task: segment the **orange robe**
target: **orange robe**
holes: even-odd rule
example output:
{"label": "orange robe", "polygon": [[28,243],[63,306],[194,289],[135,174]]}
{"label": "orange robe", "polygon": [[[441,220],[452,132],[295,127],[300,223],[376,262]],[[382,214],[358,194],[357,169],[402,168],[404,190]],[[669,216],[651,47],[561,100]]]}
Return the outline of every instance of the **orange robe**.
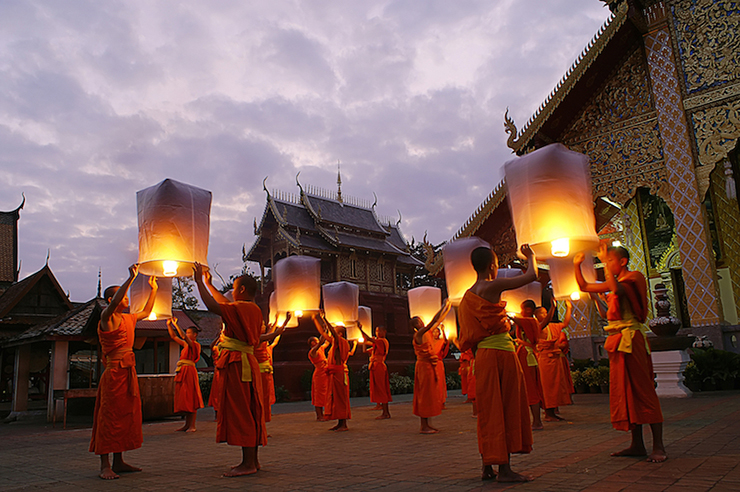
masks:
{"label": "orange robe", "polygon": [[[609,324],[606,328],[608,336],[604,346],[609,354],[610,366],[610,411],[612,424],[615,429],[627,431],[632,429],[637,425],[659,423],[663,422],[663,416],[654,385],[654,374],[648,344],[641,331],[622,328],[626,321],[634,327],[644,324],[647,316],[647,293],[646,280],[640,272],[629,272],[618,280],[625,293],[625,298],[630,302],[624,302],[614,293],[608,294],[608,308],[607,317]],[[631,353],[625,351],[623,339],[630,331],[633,336],[631,346]]]}
{"label": "orange robe", "polygon": [[260,365],[263,393],[263,407],[265,414],[265,422],[271,422],[271,407],[276,401],[273,372],[273,361],[272,354],[273,348],[266,342],[261,342],[255,351],[255,355]]}
{"label": "orange robe", "polygon": [[213,356],[214,368],[209,397],[208,405],[213,407],[216,412],[220,411],[219,410],[219,402],[218,398],[220,381],[219,375],[219,371],[215,368],[220,354],[216,348],[213,352]]}
{"label": "orange robe", "polygon": [[[221,352],[217,364],[220,379],[219,396],[220,408],[217,417],[217,442],[226,442],[231,445],[246,447],[254,447],[267,444],[264,414],[262,406],[262,380],[257,360],[253,354],[236,350],[228,350],[222,341]],[[222,338],[236,339],[253,348],[258,345],[263,323],[262,313],[257,305],[251,302],[239,301],[220,305],[225,326]],[[248,371],[244,369],[242,360],[248,365]]]}
{"label": "orange robe", "polygon": [[529,405],[541,404],[543,400],[542,387],[540,379],[540,372],[537,364],[536,349],[536,345],[539,333],[539,322],[534,318],[525,318],[517,317],[516,321],[517,323],[516,331],[517,335],[517,349],[516,353],[523,371],[526,385],[528,401]]}
{"label": "orange robe", "polygon": [[99,455],[111,453],[119,453],[139,448],[143,443],[142,426],[142,409],[137,374],[135,368],[135,358],[133,350],[136,316],[132,314],[122,314],[121,324],[117,330],[104,332],[98,324],[98,335],[102,351],[101,355],[105,368],[99,382],[95,406],[91,441],[89,451]]}
{"label": "orange robe", "polygon": [[369,362],[370,390],[370,396],[371,402],[378,403],[388,403],[392,401],[390,389],[388,371],[385,362],[389,347],[389,343],[387,339],[383,338],[376,338],[372,348],[372,351]]}
{"label": "orange robe", "polygon": [[311,393],[312,405],[316,407],[323,407],[327,406],[329,378],[327,372],[327,358],[324,349],[319,347],[314,357],[311,356],[311,352],[309,352],[309,359],[314,366],[311,389]]}
{"label": "orange robe", "polygon": [[569,387],[569,391],[571,395],[575,393],[575,388],[572,379],[570,363],[567,357],[569,350],[569,343],[566,335],[565,340],[560,344],[560,348],[563,355],[561,361],[568,383]]}
{"label": "orange robe", "polygon": [[447,390],[446,375],[444,363],[444,359],[449,351],[449,343],[442,338],[434,340],[433,349],[437,355],[438,359],[438,362],[435,368],[437,377],[437,384],[443,406],[446,401],[447,397]]}
{"label": "orange robe", "polygon": [[470,365],[468,373],[468,390],[467,399],[471,401],[475,401],[477,393],[476,392],[476,387],[475,362],[475,358],[473,357],[470,362]]}
{"label": "orange robe", "polygon": [[438,353],[434,351],[431,333],[427,332],[423,337],[423,344],[417,344],[414,340],[413,345],[416,356],[413,401],[413,414],[422,418],[430,418],[440,415],[442,411],[443,403],[438,384],[438,374],[437,365],[441,363],[438,359]]}
{"label": "orange robe", "polygon": [[351,419],[351,415],[349,391],[349,379],[348,368],[346,363],[348,359],[350,350],[349,343],[346,339],[340,337],[338,340],[334,339],[330,348],[328,358],[327,372],[329,376],[329,396],[326,411],[326,415],[329,420],[344,419]]}
{"label": "orange robe", "polygon": [[[200,359],[200,353],[201,345],[193,341],[194,347],[187,346],[182,349],[176,370],[174,412],[177,413],[183,412],[190,413],[196,412],[199,408],[203,408],[203,402],[199,384],[198,372],[194,364]],[[182,361],[190,361],[186,363]]]}
{"label": "orange robe", "polygon": [[478,410],[477,424],[479,449],[484,465],[494,465],[507,464],[511,453],[531,453],[533,440],[525,384],[520,364],[515,352],[500,349],[478,348],[478,344],[489,336],[507,333],[508,329],[506,321],[505,303],[491,303],[469,290],[464,296],[458,310],[458,319],[460,323],[459,343],[462,351],[473,349],[475,353],[475,363],[476,391]]}
{"label": "orange robe", "polygon": [[[461,390],[463,395],[468,395],[469,388],[469,376],[471,368],[471,362],[473,358],[472,350],[468,350],[461,353],[459,361],[458,373],[461,378]],[[468,396],[468,400],[472,399]]]}
{"label": "orange robe", "polygon": [[561,359],[566,359],[560,347],[564,339],[567,343],[567,336],[563,331],[564,323],[551,323],[543,329],[537,344],[537,356],[543,394],[544,408],[549,409],[572,404],[569,375],[570,371],[566,371]]}

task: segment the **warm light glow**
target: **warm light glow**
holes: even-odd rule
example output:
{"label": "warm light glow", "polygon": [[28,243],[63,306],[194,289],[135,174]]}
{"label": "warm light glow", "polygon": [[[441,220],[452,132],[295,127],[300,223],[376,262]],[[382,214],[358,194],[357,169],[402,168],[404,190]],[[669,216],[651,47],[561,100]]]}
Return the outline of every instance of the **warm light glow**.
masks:
{"label": "warm light glow", "polygon": [[[145,320],[151,321],[168,319],[172,317],[172,277],[157,279],[158,288],[150,314]],[[148,302],[151,289],[148,276],[144,274],[139,274],[134,280],[130,288],[130,313],[138,313],[144,311]]]}
{"label": "warm light glow", "polygon": [[364,343],[364,339],[365,338],[361,337],[359,339],[358,337],[358,342],[360,343]]}
{"label": "warm light glow", "polygon": [[411,318],[418,316],[424,325],[430,323],[435,315],[440,309],[442,305],[442,293],[440,288],[428,286],[422,286],[408,290],[407,296],[409,307],[409,313]]}
{"label": "warm light glow", "polygon": [[301,310],[296,310],[294,313],[295,317],[302,317],[303,315],[303,311]]}
{"label": "warm light glow", "polygon": [[551,252],[553,256],[558,257],[564,257],[568,256],[569,252],[569,238],[562,238],[560,239],[556,239],[551,242]]}
{"label": "warm light glow", "polygon": [[448,296],[454,306],[459,305],[466,291],[476,282],[477,276],[470,260],[471,251],[479,247],[491,247],[488,243],[481,239],[475,236],[456,240],[445,245],[443,249],[444,270]]}
{"label": "warm light glow", "polygon": [[344,322],[338,321],[333,324],[336,326],[345,327],[345,326]]}
{"label": "warm light glow", "polygon": [[167,277],[173,277],[177,275],[178,265],[178,261],[163,261],[163,275]]}
{"label": "warm light glow", "polygon": [[[326,320],[333,325],[349,327],[353,327],[359,319],[359,287],[355,284],[347,282],[336,282],[327,284],[322,287],[323,293],[323,304]],[[348,330],[347,339],[356,339],[360,336],[359,332],[353,332],[351,337]]]}
{"label": "warm light glow", "polygon": [[614,247],[618,247],[622,246],[622,243],[620,242],[621,241],[615,240],[610,244]]}
{"label": "warm light glow", "polygon": [[[537,280],[516,289],[503,291],[499,300],[506,302],[506,308],[509,315],[513,316],[518,315],[521,311],[521,305],[524,301],[529,299],[534,301],[537,305],[541,305],[542,293],[542,286]],[[512,278],[524,274],[520,269],[513,268],[498,269],[497,278]]]}
{"label": "warm light glow", "polygon": [[570,296],[571,300],[576,301],[580,300],[581,296],[580,297],[580,292],[573,292]]}
{"label": "warm light glow", "polygon": [[157,316],[155,312],[151,312],[148,318],[149,321],[153,321],[157,320]]}
{"label": "warm light glow", "polygon": [[297,311],[310,311],[319,309],[321,294],[320,269],[321,259],[307,256],[291,256],[277,261],[273,270],[275,282],[275,308],[282,312],[294,312],[298,316]]}

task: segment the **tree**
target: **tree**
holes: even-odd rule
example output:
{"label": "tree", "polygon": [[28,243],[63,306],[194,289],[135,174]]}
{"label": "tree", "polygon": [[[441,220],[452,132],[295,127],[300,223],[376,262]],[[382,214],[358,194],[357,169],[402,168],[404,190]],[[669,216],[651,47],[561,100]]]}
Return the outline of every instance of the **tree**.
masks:
{"label": "tree", "polygon": [[195,286],[194,281],[192,277],[177,277],[173,279],[172,292],[172,305],[173,309],[186,310],[193,310],[197,309],[199,305],[199,301],[193,294]]}
{"label": "tree", "polygon": [[[398,287],[404,290],[408,290],[415,287],[424,286],[432,286],[437,287],[445,291],[446,287],[444,278],[430,274],[424,267],[417,267],[414,272],[413,279],[408,275],[399,275],[398,282]],[[434,245],[428,244],[425,246],[424,242],[417,243],[413,237],[409,246],[411,256],[423,263],[426,262],[430,247],[435,256],[439,253],[445,242]]]}

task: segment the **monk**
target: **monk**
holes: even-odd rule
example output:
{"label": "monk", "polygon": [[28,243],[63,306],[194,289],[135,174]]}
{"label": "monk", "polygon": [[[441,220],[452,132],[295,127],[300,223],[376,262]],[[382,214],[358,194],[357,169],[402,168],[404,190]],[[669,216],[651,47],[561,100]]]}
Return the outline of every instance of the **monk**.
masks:
{"label": "monk", "polygon": [[331,344],[327,361],[327,373],[329,377],[329,395],[326,410],[327,420],[335,420],[339,422],[329,430],[342,432],[348,430],[347,420],[351,419],[351,414],[349,390],[349,376],[347,361],[350,355],[350,345],[344,336],[345,332],[344,327],[340,326],[335,327],[324,318],[323,313],[318,313],[313,319],[317,328]]}
{"label": "monk", "polygon": [[473,359],[473,355],[472,350],[467,350],[462,352],[459,361],[458,373],[461,379],[461,393],[467,397],[465,403],[471,403],[472,401],[469,392],[469,378],[471,366],[471,362]]}
{"label": "monk", "polygon": [[370,390],[370,397],[371,401],[379,405],[382,411],[381,415],[376,417],[376,420],[390,419],[389,404],[392,400],[390,389],[388,369],[385,363],[389,348],[389,343],[386,338],[387,332],[385,328],[381,326],[376,327],[375,333],[375,337],[370,336],[365,333],[360,324],[359,326],[360,330],[364,338],[366,344],[370,345],[369,351],[371,353],[369,362]]}
{"label": "monk", "polygon": [[210,273],[197,262],[194,269],[195,280],[202,300],[208,310],[222,317],[226,326],[221,335],[219,344],[221,352],[216,369],[219,373],[220,384],[218,396],[220,407],[217,418],[217,442],[224,442],[242,448],[242,462],[225,473],[223,477],[234,477],[254,474],[261,468],[258,459],[258,447],[268,444],[262,402],[262,381],[258,362],[254,355],[255,348],[262,341],[270,341],[283,331],[277,330],[271,334],[261,335],[263,322],[261,310],[253,301],[258,285],[255,279],[247,274],[234,279],[233,302],[228,299],[213,286]]}
{"label": "monk", "polygon": [[[93,427],[89,451],[100,456],[100,478],[108,480],[120,478],[118,473],[137,472],[142,469],[125,463],[122,456],[123,452],[139,448],[143,443],[141,403],[133,350],[135,327],[137,321],[147,318],[153,309],[157,288],[156,277],[149,277],[150,295],[142,311],[137,313],[125,313],[129,306],[127,291],[138,273],[138,263],[129,267],[129,278],[120,286],[110,286],[103,293],[109,305],[102,311],[97,331],[101,348],[101,357],[105,368],[100,379],[95,405]],[[109,453],[113,453],[113,464],[109,459]]]}
{"label": "monk", "polygon": [[574,257],[576,278],[582,291],[597,293],[609,292],[607,299],[608,306],[607,315],[608,324],[605,329],[608,335],[604,347],[609,354],[610,368],[610,413],[613,427],[618,430],[631,431],[632,442],[628,448],[612,454],[612,456],[643,456],[647,454],[642,431],[642,424],[650,424],[653,440],[653,448],[646,460],[650,462],[663,462],[668,458],[663,442],[663,416],[654,385],[654,376],[645,323],[648,313],[647,281],[640,272],[628,270],[629,252],[623,247],[608,247],[602,242],[597,256],[604,265],[605,282],[590,283],[585,280],[581,270],[581,265],[585,258],[581,252]]}
{"label": "monk", "polygon": [[[562,359],[566,359],[562,349],[567,342],[567,336],[564,330],[570,323],[572,312],[572,302],[566,298],[566,310],[562,323],[551,322],[541,331],[537,346],[537,355],[542,385],[545,413],[544,420],[548,422],[560,421],[565,420],[556,414],[556,410],[561,406],[572,405],[569,365],[562,363]],[[535,318],[541,323],[548,318],[548,311],[543,307],[539,307],[535,312]],[[556,305],[553,301],[553,311]]]}
{"label": "monk", "polygon": [[311,385],[311,394],[312,404],[315,409],[317,421],[327,421],[328,419],[324,414],[324,408],[327,404],[329,379],[327,372],[327,364],[326,348],[330,345],[323,335],[319,338],[315,337],[311,337],[308,342],[310,347],[308,358],[314,366]]}
{"label": "monk", "polygon": [[[254,352],[259,364],[263,390],[263,407],[265,414],[265,422],[271,422],[271,406],[276,403],[276,398],[273,373],[273,351],[280,339],[279,334],[270,342],[262,342]],[[265,333],[272,333],[276,326],[265,326]],[[288,313],[282,327],[286,326],[291,314],[292,313]]]}
{"label": "monk", "polygon": [[449,342],[442,325],[439,326],[432,331],[433,341],[433,351],[437,354],[438,362],[435,368],[437,375],[437,383],[443,410],[446,408],[447,392],[446,371],[445,373],[444,359],[449,352]]}
{"label": "monk", "polygon": [[436,329],[448,313],[452,304],[447,300],[443,307],[435,315],[428,325],[424,326],[423,321],[417,316],[411,319],[411,324],[415,331],[412,341],[416,357],[413,399],[413,413],[420,418],[420,434],[438,434],[439,430],[431,425],[430,418],[440,415],[442,411],[443,403],[439,389],[437,365],[441,363],[438,357],[438,353],[434,350],[431,330]]}
{"label": "monk", "polygon": [[534,318],[534,312],[537,306],[533,300],[528,299],[521,304],[521,315],[516,317],[512,318],[516,326],[516,341],[517,348],[516,352],[523,370],[527,389],[528,401],[532,417],[532,430],[543,430],[540,412],[543,399],[543,393],[536,351],[536,346],[541,329],[549,322],[551,315],[541,322]]}
{"label": "monk", "polygon": [[219,338],[213,340],[210,346],[214,368],[212,375],[211,387],[209,397],[208,405],[213,407],[216,422],[219,409],[219,403],[218,399],[220,379],[219,377],[219,373],[216,369],[218,359],[220,355],[220,349],[218,348]]}
{"label": "monk", "polygon": [[[537,276],[535,255],[529,246],[525,244],[520,249],[529,263],[525,274],[508,278],[497,278],[498,260],[493,250],[484,247],[475,249],[471,254],[471,262],[477,274],[477,281],[464,295],[458,310],[458,318],[460,326],[459,344],[462,351],[472,349],[475,355],[476,396],[478,405],[478,416],[477,425],[479,449],[482,459],[482,480],[495,479],[500,482],[517,482],[530,481],[531,477],[514,472],[510,465],[510,453],[531,453],[532,445],[532,433],[528,410],[527,392],[521,366],[516,355],[514,343],[510,336],[505,305],[500,298],[502,292],[520,287],[535,280]],[[493,465],[498,465],[498,475],[494,472]]]}
{"label": "monk", "polygon": [[177,318],[167,319],[167,327],[171,339],[183,347],[176,368],[174,413],[185,413],[186,421],[183,427],[176,431],[195,432],[197,410],[203,407],[203,403],[196,366],[197,362],[200,358],[201,347],[197,340],[198,330],[195,326],[187,328],[185,337],[177,323]]}

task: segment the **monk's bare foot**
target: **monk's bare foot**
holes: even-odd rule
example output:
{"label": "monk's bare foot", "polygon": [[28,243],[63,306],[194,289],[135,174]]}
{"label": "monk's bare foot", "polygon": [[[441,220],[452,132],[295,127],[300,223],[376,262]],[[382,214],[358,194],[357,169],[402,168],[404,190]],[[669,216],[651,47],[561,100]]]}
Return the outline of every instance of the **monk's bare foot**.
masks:
{"label": "monk's bare foot", "polygon": [[176,429],[176,432],[183,432],[187,431],[188,428],[187,425],[184,425],[183,427]]}
{"label": "monk's bare foot", "polygon": [[120,478],[118,474],[117,474],[110,468],[103,468],[105,469],[101,469],[101,471],[99,475],[100,478],[106,480],[111,480]]}
{"label": "monk's bare foot", "polygon": [[439,430],[430,426],[426,426],[421,428],[420,431],[421,434],[435,434],[439,432]]}
{"label": "monk's bare foot", "polygon": [[122,461],[113,464],[112,469],[115,473],[120,473],[139,472],[143,470],[139,467],[136,467],[128,464]]}
{"label": "monk's bare foot", "polygon": [[317,420],[321,422],[326,422],[332,420],[326,417],[322,417],[317,419]]}
{"label": "monk's bare foot", "polygon": [[377,410],[382,409],[382,407],[380,403],[378,403],[373,409],[373,410]]}
{"label": "monk's bare foot", "polygon": [[223,474],[223,477],[235,477],[249,475],[257,473],[258,469],[253,466],[248,466],[243,463],[235,467],[231,468],[231,470]]}
{"label": "monk's bare foot", "polygon": [[376,417],[375,419],[378,420],[389,419],[392,417],[388,414],[383,414],[381,415]]}
{"label": "monk's bare foot", "polygon": [[345,425],[346,426],[342,426],[335,429],[336,432],[344,432],[349,430],[347,426]]}
{"label": "monk's bare foot", "polygon": [[643,447],[635,447],[631,446],[623,450],[617,452],[611,453],[611,456],[616,457],[638,457],[647,455],[647,450]]}
{"label": "monk's bare foot", "polygon": [[511,471],[506,473],[499,472],[496,478],[497,482],[505,483],[516,482],[528,482],[533,480],[533,477],[526,475],[524,475]]}
{"label": "monk's bare foot", "polygon": [[485,465],[482,467],[482,471],[481,480],[485,481],[490,480],[496,479],[497,475],[495,471],[493,469],[491,465]]}
{"label": "monk's bare foot", "polygon": [[544,430],[544,426],[540,423],[539,425],[532,425],[532,430]]}
{"label": "monk's bare foot", "polygon": [[547,416],[543,417],[543,421],[548,422],[554,422],[565,421],[565,419],[556,415],[552,415],[554,416]]}
{"label": "monk's bare foot", "polygon": [[191,433],[196,432],[196,428],[194,427],[188,429],[184,432]]}
{"label": "monk's bare foot", "polygon": [[666,451],[663,449],[653,449],[652,453],[648,456],[647,460],[648,462],[659,463],[666,461],[667,457]]}
{"label": "monk's bare foot", "polygon": [[335,431],[339,429],[339,424],[338,424],[334,426],[329,429],[331,431]]}

